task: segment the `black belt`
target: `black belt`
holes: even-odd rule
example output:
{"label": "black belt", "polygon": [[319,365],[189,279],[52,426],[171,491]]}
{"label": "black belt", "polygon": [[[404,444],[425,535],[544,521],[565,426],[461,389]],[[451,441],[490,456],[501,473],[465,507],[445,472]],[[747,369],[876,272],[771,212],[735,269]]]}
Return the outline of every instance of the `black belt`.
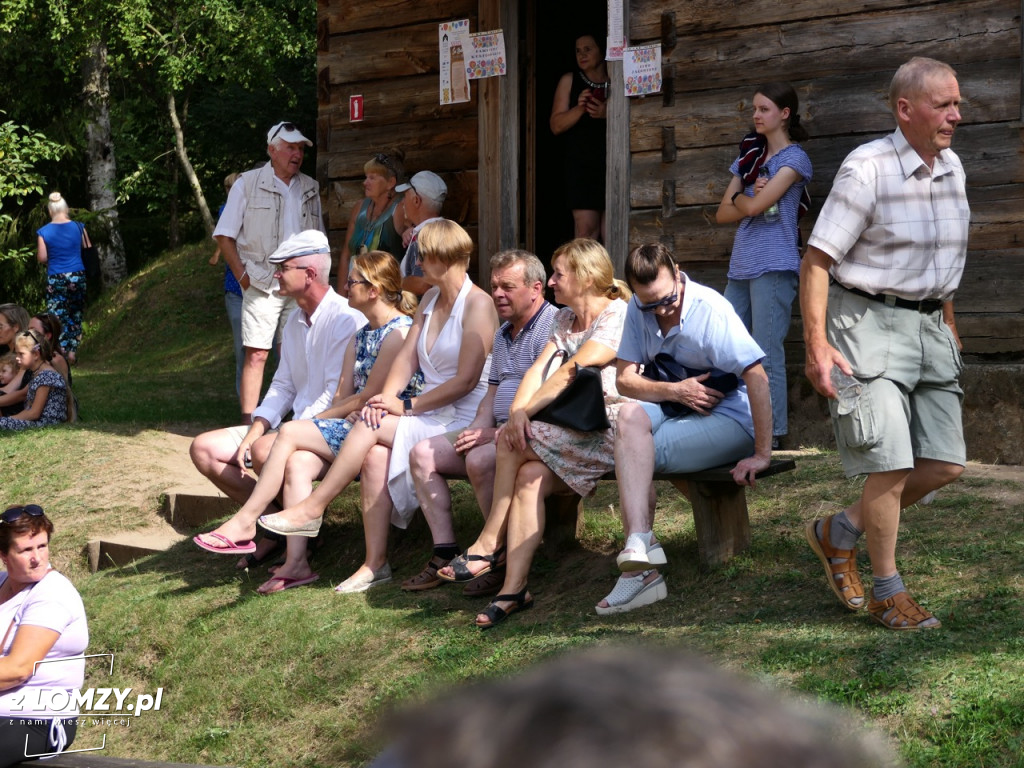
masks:
{"label": "black belt", "polygon": [[943,302],[937,299],[911,300],[887,294],[872,294],[862,290],[846,286],[834,280],[839,286],[852,293],[871,300],[902,308],[915,310],[921,313],[932,313],[941,309]]}

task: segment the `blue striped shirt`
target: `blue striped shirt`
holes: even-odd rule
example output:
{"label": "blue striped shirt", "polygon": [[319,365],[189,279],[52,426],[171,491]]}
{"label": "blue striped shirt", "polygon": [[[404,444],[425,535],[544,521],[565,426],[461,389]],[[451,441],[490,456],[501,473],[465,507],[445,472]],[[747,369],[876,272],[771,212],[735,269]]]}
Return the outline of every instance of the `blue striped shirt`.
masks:
{"label": "blue striped shirt", "polygon": [[[739,224],[734,241],[728,274],[729,280],[751,280],[770,272],[787,271],[800,272],[800,253],[798,245],[798,210],[803,189],[812,178],[812,166],[809,158],[799,144],[790,144],[765,162],[764,167],[768,168],[772,178],[783,167],[791,167],[801,178],[790,186],[779,201],[780,219],[773,223],[767,223],[762,215],[744,218]],[[730,165],[730,173],[739,177],[739,157]],[[744,190],[745,195],[752,198],[754,186],[749,184]]]}
{"label": "blue striped shirt", "polygon": [[497,387],[494,403],[494,414],[496,423],[507,421],[511,405],[522,378],[538,357],[550,338],[552,321],[557,311],[553,305],[545,301],[542,306],[527,322],[515,338],[511,338],[511,322],[504,322],[495,333],[490,371],[489,384]]}

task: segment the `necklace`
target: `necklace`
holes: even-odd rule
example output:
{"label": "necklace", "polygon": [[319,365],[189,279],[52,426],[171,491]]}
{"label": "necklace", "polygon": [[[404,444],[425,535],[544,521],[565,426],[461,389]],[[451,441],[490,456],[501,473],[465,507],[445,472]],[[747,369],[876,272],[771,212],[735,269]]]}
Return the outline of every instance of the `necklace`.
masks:
{"label": "necklace", "polygon": [[580,68],[579,72],[582,79],[590,88],[595,89],[607,89],[609,82],[607,81],[601,83],[597,83],[589,79],[584,71]]}

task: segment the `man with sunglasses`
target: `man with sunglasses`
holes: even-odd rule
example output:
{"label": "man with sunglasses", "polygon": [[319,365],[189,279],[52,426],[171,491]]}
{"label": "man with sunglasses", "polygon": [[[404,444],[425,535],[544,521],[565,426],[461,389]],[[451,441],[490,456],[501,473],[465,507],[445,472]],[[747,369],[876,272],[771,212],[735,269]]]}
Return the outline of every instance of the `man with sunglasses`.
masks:
{"label": "man with sunglasses", "polygon": [[239,396],[243,423],[251,423],[252,413],[259,400],[265,362],[275,341],[279,342],[288,316],[296,304],[292,299],[279,294],[270,255],[289,237],[305,230],[324,231],[318,182],[300,171],[306,147],[313,145],[292,122],[280,122],[267,132],[269,162],[261,168],[245,172],[232,187],[214,233],[226,263],[243,289],[242,318],[242,337],[244,357]]}
{"label": "man with sunglasses", "polygon": [[[628,256],[624,273],[634,293],[630,303],[617,356],[617,386],[620,393],[640,401],[620,406],[616,427],[615,462],[627,544],[616,560],[623,573],[612,592],[598,605],[598,613],[624,612],[663,599],[668,592],[655,566],[666,564],[665,553],[653,534],[653,506],[648,501],[654,473],[687,473],[736,462],[731,474],[739,485],[754,485],[756,473],[768,467],[771,459],[772,419],[768,378],[761,362],[765,355],[723,295],[686,277],[678,268],[669,249],[660,244],[647,244],[634,249]],[[656,360],[671,374],[651,379]],[[708,386],[712,375],[717,385]]]}
{"label": "man with sunglasses", "polygon": [[402,286],[404,290],[408,290],[421,297],[430,286],[424,278],[420,263],[417,239],[419,232],[425,224],[439,218],[447,192],[447,185],[438,175],[430,171],[421,171],[413,176],[410,182],[396,186],[395,191],[404,195],[401,203],[407,226],[412,226],[411,236],[406,253],[401,262]]}
{"label": "man with sunglasses", "polygon": [[[191,444],[190,455],[198,470],[231,499],[243,505],[255,486],[255,478],[245,470],[254,466],[258,472],[268,456],[281,421],[291,412],[295,418],[306,420],[330,407],[341,373],[345,351],[356,330],[366,323],[366,318],[329,286],[331,259],[327,236],[318,230],[307,230],[285,240],[267,259],[279,284],[280,295],[294,300],[298,308],[288,316],[282,339],[280,363],[263,401],[254,411],[251,424],[215,430],[199,435]],[[261,550],[251,541],[255,533],[254,522],[247,527],[233,517],[215,530],[194,538],[197,545],[210,552],[252,556],[256,562],[274,547],[270,542],[261,545]],[[322,459],[308,452],[297,452],[289,464],[289,482],[312,491],[312,483],[328,466]]]}

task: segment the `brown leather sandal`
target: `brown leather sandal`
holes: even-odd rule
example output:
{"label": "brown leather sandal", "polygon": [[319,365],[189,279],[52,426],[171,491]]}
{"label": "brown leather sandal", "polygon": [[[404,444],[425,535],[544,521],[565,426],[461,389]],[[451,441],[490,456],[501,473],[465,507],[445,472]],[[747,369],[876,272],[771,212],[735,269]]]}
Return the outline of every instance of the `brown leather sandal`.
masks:
{"label": "brown leather sandal", "polygon": [[[830,543],[831,516],[823,519],[823,541],[819,541],[815,530],[817,520],[813,520],[805,526],[805,536],[812,549],[824,565],[829,586],[844,606],[850,610],[855,611],[863,607],[865,592],[857,567],[856,556],[856,549],[842,550],[833,548]],[[841,559],[844,561],[833,563],[830,559]]]}
{"label": "brown leather sandal", "polygon": [[450,560],[434,555],[420,573],[402,582],[401,587],[402,591],[421,591],[431,589],[441,585],[444,581],[438,576],[437,571],[449,564]]}
{"label": "brown leather sandal", "polygon": [[904,591],[882,601],[877,601],[872,598],[867,607],[868,612],[872,619],[887,628],[895,630],[907,630],[932,629],[941,627],[941,622],[919,604]]}
{"label": "brown leather sandal", "polygon": [[505,569],[503,566],[495,570],[490,571],[469,582],[463,590],[464,595],[471,598],[495,595],[499,592],[504,584],[505,576]]}

